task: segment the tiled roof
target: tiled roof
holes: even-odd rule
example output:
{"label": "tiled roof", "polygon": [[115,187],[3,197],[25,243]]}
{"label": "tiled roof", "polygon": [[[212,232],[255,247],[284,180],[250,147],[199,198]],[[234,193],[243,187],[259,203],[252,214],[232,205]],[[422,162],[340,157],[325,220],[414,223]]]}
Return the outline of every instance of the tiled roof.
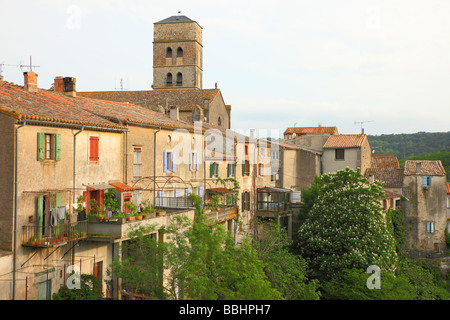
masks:
{"label": "tiled roof", "polygon": [[401,198],[402,196],[402,195],[386,190],[384,190],[385,194],[385,198],[387,199],[394,198]]}
{"label": "tiled roof", "polygon": [[391,188],[401,188],[403,184],[403,169],[399,168],[386,169],[384,168],[370,168],[366,170],[365,175],[366,178],[369,178],[369,176],[373,176],[375,180],[379,181],[384,183],[384,187]]}
{"label": "tiled roof", "polygon": [[77,92],[77,96],[82,96],[90,98],[134,104],[156,110],[160,107],[167,109],[171,106],[178,106],[180,111],[190,111],[197,107],[204,108],[205,100],[209,100],[210,105],[219,94],[220,96],[220,89],[173,89],[175,90],[165,89],[161,90],[137,91],[111,91]]}
{"label": "tiled roof", "polygon": [[363,144],[366,139],[367,141],[367,135],[363,134],[342,134],[338,135],[330,135],[323,147],[324,149],[331,148],[350,148],[361,147]]}
{"label": "tiled roof", "polygon": [[194,130],[194,125],[178,120],[173,120],[167,115],[156,112],[144,107],[126,103],[87,98],[78,96],[74,97],[68,96],[48,90],[40,89],[35,93],[27,92],[23,87],[0,80],[0,112],[10,115],[18,119],[28,120],[26,119],[92,126],[125,129],[125,124],[134,123],[165,127],[166,128]]}
{"label": "tiled roof", "polygon": [[[405,160],[404,175],[420,175],[441,176],[446,175],[445,170],[440,160]],[[419,164],[420,168],[417,168]]]}
{"label": "tiled roof", "polygon": [[[83,107],[85,99],[70,98],[53,92],[42,89],[36,92],[28,92],[21,86],[4,81],[0,81],[0,112],[21,120],[33,120],[46,121],[58,123],[72,124],[110,128],[126,128],[116,123],[109,121],[86,110]],[[104,102],[91,102],[93,108],[101,106],[105,104]]]}
{"label": "tiled roof", "polygon": [[384,153],[380,154],[374,153],[371,158],[371,167],[374,168],[382,168],[387,169],[392,168],[392,169],[396,168],[400,168],[400,165],[398,160],[397,157],[395,157],[393,153]]}
{"label": "tiled roof", "polygon": [[338,132],[337,127],[324,127],[321,126],[317,127],[289,127],[285,130],[284,135],[296,133],[296,135],[315,134],[337,134]]}
{"label": "tiled roof", "polygon": [[183,15],[178,15],[180,16],[172,16],[155,23],[155,24],[172,23],[192,22],[194,22],[194,21],[187,17]]}

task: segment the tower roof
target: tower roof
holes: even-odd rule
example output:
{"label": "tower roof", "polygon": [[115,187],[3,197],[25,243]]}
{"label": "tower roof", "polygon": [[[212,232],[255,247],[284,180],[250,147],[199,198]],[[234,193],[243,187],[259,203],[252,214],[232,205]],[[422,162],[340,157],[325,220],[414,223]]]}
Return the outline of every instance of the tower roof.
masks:
{"label": "tower roof", "polygon": [[185,16],[181,15],[178,16],[172,16],[155,23],[156,24],[173,23],[177,23],[192,22],[196,22]]}

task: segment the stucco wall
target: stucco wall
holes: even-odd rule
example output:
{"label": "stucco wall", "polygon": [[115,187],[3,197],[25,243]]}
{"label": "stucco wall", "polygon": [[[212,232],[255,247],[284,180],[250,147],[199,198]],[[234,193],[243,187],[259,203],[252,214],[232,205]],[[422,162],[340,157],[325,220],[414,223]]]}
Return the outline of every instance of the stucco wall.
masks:
{"label": "stucco wall", "polygon": [[[447,226],[446,191],[446,176],[432,176],[432,187],[426,188],[422,187],[422,176],[405,176],[403,186],[403,194],[406,198],[404,210],[404,220],[406,228],[406,248],[411,251],[428,252],[434,251],[436,242],[442,250],[445,246],[445,238],[444,231]],[[434,233],[427,233],[427,222],[434,222]]]}

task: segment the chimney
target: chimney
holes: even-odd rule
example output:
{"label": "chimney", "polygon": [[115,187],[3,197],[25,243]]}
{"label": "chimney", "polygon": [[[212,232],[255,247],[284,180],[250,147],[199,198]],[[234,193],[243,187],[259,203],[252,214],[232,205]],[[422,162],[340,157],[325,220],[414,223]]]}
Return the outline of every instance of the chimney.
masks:
{"label": "chimney", "polygon": [[76,95],[76,78],[70,77],[63,77],[59,76],[54,78],[54,88],[55,92],[62,93],[66,95],[75,97]]}
{"label": "chimney", "polygon": [[64,91],[64,82],[63,77],[59,76],[54,78],[54,88],[55,92],[63,93]]}
{"label": "chimney", "polygon": [[416,165],[416,174],[421,174],[422,172],[422,166],[421,162],[417,162]]}
{"label": "chimney", "polygon": [[179,120],[179,108],[175,106],[171,106],[170,109],[169,114],[170,112],[170,118],[174,120]]}
{"label": "chimney", "polygon": [[70,77],[65,77],[63,78],[64,90],[64,94],[70,96],[75,97],[76,95],[76,78]]}
{"label": "chimney", "polygon": [[24,72],[24,89],[27,91],[32,92],[36,92],[38,91],[37,80],[38,76],[36,73],[32,72]]}

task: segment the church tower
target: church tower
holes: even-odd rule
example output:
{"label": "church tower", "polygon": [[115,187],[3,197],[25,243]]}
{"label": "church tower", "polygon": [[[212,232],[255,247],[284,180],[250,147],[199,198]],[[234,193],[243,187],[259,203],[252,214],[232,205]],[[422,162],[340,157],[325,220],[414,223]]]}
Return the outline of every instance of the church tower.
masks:
{"label": "church tower", "polygon": [[154,23],[153,60],[153,89],[202,89],[202,28],[194,21],[184,16],[172,16],[161,21]]}

